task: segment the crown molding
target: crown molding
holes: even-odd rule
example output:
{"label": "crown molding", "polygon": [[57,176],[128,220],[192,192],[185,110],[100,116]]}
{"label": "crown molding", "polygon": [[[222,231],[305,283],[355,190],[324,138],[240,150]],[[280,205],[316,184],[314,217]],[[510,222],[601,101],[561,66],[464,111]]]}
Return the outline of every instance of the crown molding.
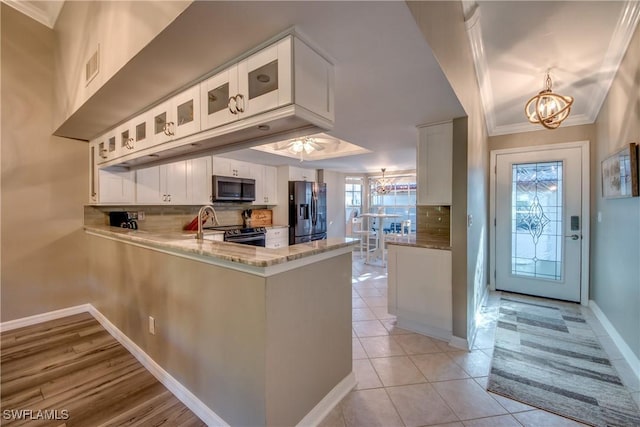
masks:
{"label": "crown molding", "polygon": [[[594,93],[590,100],[586,114],[575,115],[568,118],[563,122],[564,126],[570,126],[590,124],[595,122],[620,65],[625,55],[636,28],[640,21],[640,1],[634,0],[626,0],[610,42],[604,59],[599,71],[599,75],[603,76],[599,84],[595,86]],[[488,134],[492,136],[533,131],[532,125],[523,118],[523,122],[505,125],[496,125],[495,105],[491,88],[490,72],[484,50],[480,20],[480,7],[476,7],[471,16],[465,23],[474,62],[477,81],[479,86]]]}
{"label": "crown molding", "polygon": [[592,98],[587,115],[590,119],[591,123],[595,122],[627,50],[637,26],[640,21],[640,1],[634,0],[627,0],[620,16],[614,32],[611,39],[604,59],[599,71],[602,76],[602,84],[596,86],[595,92]]}
{"label": "crown molding", "polygon": [[45,9],[35,6],[33,2],[21,0],[0,0],[4,3],[42,24],[52,29],[53,29],[60,12],[63,5],[64,1],[56,1],[38,2],[43,5]]}
{"label": "crown molding", "polygon": [[[527,122],[508,124],[510,125],[502,125],[494,127],[488,134],[491,136],[495,136],[519,133],[532,132],[530,131],[544,130],[545,128],[539,125],[531,123]],[[594,122],[591,118],[584,114],[579,114],[577,115],[571,115],[564,121],[562,123],[561,127],[576,126],[580,125],[591,124]]]}

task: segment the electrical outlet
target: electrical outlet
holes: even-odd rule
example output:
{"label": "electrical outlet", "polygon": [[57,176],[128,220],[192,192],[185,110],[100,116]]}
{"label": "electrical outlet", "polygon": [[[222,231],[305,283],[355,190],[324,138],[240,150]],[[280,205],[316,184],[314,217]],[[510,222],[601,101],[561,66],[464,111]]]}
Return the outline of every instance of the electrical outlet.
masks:
{"label": "electrical outlet", "polygon": [[154,317],[150,316],[149,315],[148,323],[149,334],[155,335],[155,321]]}

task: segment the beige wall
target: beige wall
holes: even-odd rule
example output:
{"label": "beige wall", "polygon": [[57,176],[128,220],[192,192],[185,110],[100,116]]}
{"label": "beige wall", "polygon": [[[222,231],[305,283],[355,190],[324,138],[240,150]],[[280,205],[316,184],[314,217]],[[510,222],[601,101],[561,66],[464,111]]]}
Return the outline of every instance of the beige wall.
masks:
{"label": "beige wall", "polygon": [[52,136],[52,80],[54,35],[52,30],[16,11],[3,3],[1,7],[1,101],[2,105],[1,184],[2,211],[1,236],[1,320],[5,321],[89,302],[86,287],[87,269],[86,244],[82,230],[83,206],[86,200],[88,178],[87,145],[82,142]]}
{"label": "beige wall", "polygon": [[[595,301],[638,358],[640,358],[640,255],[640,198],[614,199],[602,199],[600,162],[630,142],[640,143],[640,27],[638,27],[596,121],[596,145],[591,166],[592,205],[591,268],[590,298]],[[597,216],[600,212],[603,220],[598,223]]]}
{"label": "beige wall", "polygon": [[[92,304],[155,361],[228,423],[234,426],[295,425],[339,382],[351,372],[351,252],[304,267],[265,278],[114,241],[102,237],[88,236],[90,261],[89,276]],[[148,333],[148,316],[154,316],[156,323],[156,335]]]}
{"label": "beige wall", "polygon": [[[192,3],[188,0],[180,1],[73,1],[65,2],[55,26],[55,59],[56,63],[55,82],[56,104],[52,127],[56,128],[73,113],[131,59],[181,13]],[[99,43],[100,47],[100,72],[87,86],[85,83],[85,65]],[[171,53],[167,51],[167,60],[170,60]]]}
{"label": "beige wall", "polygon": [[[458,132],[454,129],[453,177],[452,236],[454,273],[453,280],[453,334],[461,339],[474,336],[475,326],[474,315],[487,282],[488,225],[487,221],[489,161],[488,140],[482,105],[471,52],[465,27],[461,2],[424,2],[407,2],[412,13],[448,80],[467,114],[466,123],[458,122]],[[472,225],[467,228],[467,215],[472,216]],[[461,126],[466,128],[466,140],[460,133]]]}

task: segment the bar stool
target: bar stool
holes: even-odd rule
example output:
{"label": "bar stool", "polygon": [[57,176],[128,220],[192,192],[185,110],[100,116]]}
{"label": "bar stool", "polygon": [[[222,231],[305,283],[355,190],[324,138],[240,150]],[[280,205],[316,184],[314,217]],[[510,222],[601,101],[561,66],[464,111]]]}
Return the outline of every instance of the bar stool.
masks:
{"label": "bar stool", "polygon": [[360,254],[361,258],[363,257],[364,247],[366,241],[366,259],[369,263],[370,247],[370,243],[372,236],[375,240],[376,232],[369,230],[363,230],[363,217],[356,217],[352,219],[352,233],[360,238]]}

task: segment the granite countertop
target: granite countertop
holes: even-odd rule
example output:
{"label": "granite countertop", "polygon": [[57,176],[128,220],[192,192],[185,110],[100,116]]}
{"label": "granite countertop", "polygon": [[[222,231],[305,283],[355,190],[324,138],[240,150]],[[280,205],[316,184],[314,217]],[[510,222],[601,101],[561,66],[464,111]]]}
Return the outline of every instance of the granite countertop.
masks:
{"label": "granite countertop", "polygon": [[446,250],[451,250],[451,246],[448,238],[444,238],[436,236],[433,236],[422,233],[410,234],[403,236],[398,235],[396,236],[385,236],[385,243],[391,245],[395,245],[415,247],[431,249]]}
{"label": "granite countertop", "polygon": [[356,245],[360,240],[349,238],[332,238],[275,249],[271,249],[221,241],[205,240],[199,243],[195,238],[195,232],[184,231],[170,232],[155,232],[140,230],[135,230],[106,226],[93,226],[85,225],[85,231],[97,235],[142,245],[204,257],[238,263],[250,266],[264,268],[297,260],[330,251]]}

